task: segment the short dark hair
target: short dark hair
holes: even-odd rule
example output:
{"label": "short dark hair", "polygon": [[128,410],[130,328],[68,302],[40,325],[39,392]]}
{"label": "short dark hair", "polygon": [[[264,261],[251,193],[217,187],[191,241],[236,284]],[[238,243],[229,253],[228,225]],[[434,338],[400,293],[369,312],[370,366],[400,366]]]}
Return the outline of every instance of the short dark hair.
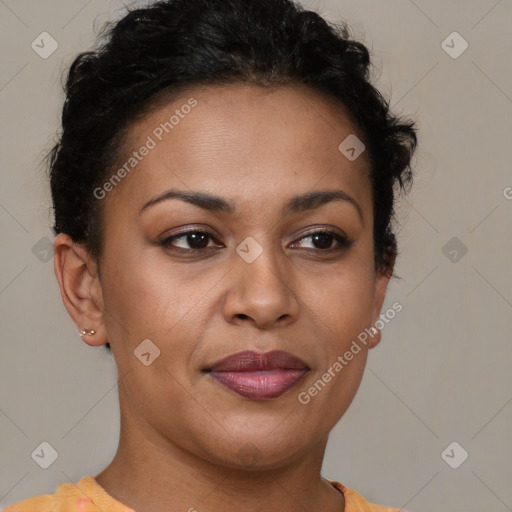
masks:
{"label": "short dark hair", "polygon": [[77,55],[70,66],[65,85],[66,97],[62,113],[62,130],[56,143],[47,155],[55,220],[53,234],[66,233],[76,242],[83,243],[99,264],[103,242],[103,225],[99,200],[94,197],[93,190],[104,183],[117,162],[128,128],[162,93],[167,97],[197,85],[252,84],[264,87],[303,84],[344,106],[362,135],[370,165],[374,212],[374,255],[376,270],[392,273],[393,263],[398,251],[392,225],[395,220],[395,184],[406,192],[412,183],[411,159],[417,144],[415,122],[392,115],[388,102],[371,83],[371,67],[369,51],[364,44],[352,38],[349,26],[344,22],[333,24],[291,0],[162,0],[148,7],[130,10],[120,21],[107,23],[100,34],[98,48]]}

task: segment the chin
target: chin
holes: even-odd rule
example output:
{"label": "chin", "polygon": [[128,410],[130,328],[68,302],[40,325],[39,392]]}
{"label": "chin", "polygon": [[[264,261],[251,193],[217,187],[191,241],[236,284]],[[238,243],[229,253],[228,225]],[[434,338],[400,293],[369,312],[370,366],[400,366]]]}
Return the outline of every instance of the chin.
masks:
{"label": "chin", "polygon": [[[273,436],[266,433],[259,436],[253,433],[250,437],[246,435],[236,441],[231,438],[226,440],[224,446],[220,447],[219,445],[224,443],[219,443],[215,449],[211,456],[215,458],[217,464],[233,468],[238,470],[259,471],[269,471],[277,469],[290,464],[304,456],[307,449],[296,436],[288,434],[286,440],[283,440],[279,434]],[[219,454],[222,454],[222,460],[219,460]]]}

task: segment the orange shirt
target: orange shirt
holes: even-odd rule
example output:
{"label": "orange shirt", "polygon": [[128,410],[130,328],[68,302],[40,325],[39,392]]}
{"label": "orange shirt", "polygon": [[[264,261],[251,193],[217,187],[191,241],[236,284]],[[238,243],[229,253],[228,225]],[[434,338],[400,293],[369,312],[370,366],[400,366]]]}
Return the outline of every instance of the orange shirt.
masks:
{"label": "orange shirt", "polygon": [[[28,498],[6,507],[3,512],[135,512],[134,510],[124,505],[112,497],[98,484],[93,476],[85,476],[76,484],[70,483],[60,484],[54,494],[45,494]],[[345,512],[404,512],[397,509],[379,506],[365,500],[360,494],[338,482],[330,481],[332,485],[343,493],[345,500]]]}

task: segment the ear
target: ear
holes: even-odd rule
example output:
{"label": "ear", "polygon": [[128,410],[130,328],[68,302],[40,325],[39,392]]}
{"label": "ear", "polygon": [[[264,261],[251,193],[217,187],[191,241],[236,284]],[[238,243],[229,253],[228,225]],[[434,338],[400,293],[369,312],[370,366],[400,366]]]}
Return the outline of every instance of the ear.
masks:
{"label": "ear", "polygon": [[369,348],[373,348],[380,342],[382,334],[380,329],[375,326],[375,324],[379,318],[385,297],[387,289],[393,271],[396,255],[392,260],[391,264],[383,270],[378,272],[375,279],[375,290],[373,306],[371,327],[372,327],[378,331],[374,335],[369,337]]}
{"label": "ear", "polygon": [[100,346],[108,343],[104,321],[104,307],[102,293],[97,264],[86,249],[72,240],[69,235],[60,232],[54,240],[54,269],[59,285],[64,306],[75,323],[79,332],[83,329],[88,331],[95,330],[94,334],[90,335],[86,334],[81,335],[82,340],[90,346]]}

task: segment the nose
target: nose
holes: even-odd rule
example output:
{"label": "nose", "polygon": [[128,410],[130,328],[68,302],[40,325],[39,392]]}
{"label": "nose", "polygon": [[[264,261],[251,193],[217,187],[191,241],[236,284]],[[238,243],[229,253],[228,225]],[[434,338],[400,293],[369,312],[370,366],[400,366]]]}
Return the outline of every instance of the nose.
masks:
{"label": "nose", "polygon": [[227,275],[228,286],[223,307],[223,313],[226,321],[233,324],[242,325],[246,322],[253,323],[256,328],[267,329],[289,325],[297,320],[300,308],[300,304],[294,286],[294,276],[293,269],[286,260],[286,256],[277,254],[269,249],[264,249],[262,253],[253,261],[249,263],[236,252],[233,256],[233,268]]}

